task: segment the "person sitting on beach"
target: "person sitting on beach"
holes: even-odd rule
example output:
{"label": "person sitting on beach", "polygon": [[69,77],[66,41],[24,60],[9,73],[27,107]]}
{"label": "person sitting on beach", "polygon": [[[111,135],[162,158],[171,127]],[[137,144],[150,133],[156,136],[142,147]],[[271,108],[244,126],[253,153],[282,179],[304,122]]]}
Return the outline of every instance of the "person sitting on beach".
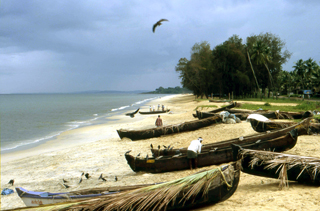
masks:
{"label": "person sitting on beach", "polygon": [[160,115],[158,115],[158,119],[157,117],[155,124],[157,127],[161,127],[163,125],[162,120],[160,117]]}
{"label": "person sitting on beach", "polygon": [[202,141],[203,140],[200,136],[197,140],[192,140],[190,144],[187,151],[187,157],[189,160],[189,164],[191,171],[192,169],[192,164],[194,161],[194,167],[197,168],[197,158],[199,153],[201,153]]}

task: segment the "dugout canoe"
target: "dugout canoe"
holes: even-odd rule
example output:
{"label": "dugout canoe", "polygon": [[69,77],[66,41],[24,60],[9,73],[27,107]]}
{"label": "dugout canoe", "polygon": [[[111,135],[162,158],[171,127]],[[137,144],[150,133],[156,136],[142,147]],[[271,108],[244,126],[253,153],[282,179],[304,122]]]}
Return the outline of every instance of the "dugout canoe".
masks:
{"label": "dugout canoe", "polygon": [[300,183],[305,183],[313,185],[320,185],[320,158],[302,156],[287,154],[265,151],[245,149],[237,145],[233,145],[234,155],[234,159],[241,159],[242,171],[249,174],[266,177],[280,179],[280,186],[287,185],[287,181],[296,181]]}
{"label": "dugout canoe", "polygon": [[[187,153],[183,153],[179,152],[175,155],[162,156],[154,157],[146,157],[144,158],[131,156],[129,152],[125,153],[125,157],[129,166],[133,171],[138,172],[142,171],[143,172],[156,173],[174,171],[189,169],[189,161],[187,157]],[[298,134],[298,127],[285,134],[280,136],[275,137],[271,139],[256,139],[249,141],[242,141],[242,143],[236,142],[240,145],[245,148],[252,149],[258,149],[262,150],[266,149],[275,151],[280,152],[290,149],[296,145]],[[213,148],[204,147],[198,155],[198,167],[201,167],[213,165],[218,165],[229,162],[234,161],[233,152],[231,144],[230,145]]]}
{"label": "dugout canoe", "polygon": [[127,116],[134,117],[135,114],[139,112],[138,111],[141,109],[139,107],[136,111],[129,113],[124,114]]}
{"label": "dugout canoe", "polygon": [[234,101],[232,100],[219,100],[209,99],[209,102],[220,103],[227,103],[225,102],[231,103]]}
{"label": "dugout canoe", "polygon": [[[240,105],[240,103],[234,102],[229,105],[224,107],[222,107],[208,112],[211,113],[216,113],[229,109],[236,107],[239,107]],[[197,113],[192,115],[195,116],[193,117],[197,118],[197,116],[198,110],[196,110]]]}
{"label": "dugout canoe", "polygon": [[212,205],[226,200],[232,196],[237,189],[240,179],[240,165],[238,161],[233,163],[204,171],[201,171],[183,178],[163,183],[114,194],[95,197],[86,200],[78,201],[77,200],[64,202],[55,205],[43,205],[39,207],[27,207],[17,208],[13,210],[79,210],[107,210],[114,211],[137,210],[152,210],[156,211],[179,210],[188,210]]}
{"label": "dugout canoe", "polygon": [[168,110],[163,110],[165,111],[161,110],[149,111],[145,112],[139,111],[139,113],[143,115],[156,114],[166,113],[170,111],[170,109],[166,109]]}
{"label": "dugout canoe", "polygon": [[[293,122],[284,122],[266,121],[261,121],[254,119],[250,119],[250,123],[253,129],[257,132],[264,132],[269,131],[276,130],[289,127],[297,123]],[[320,123],[310,123],[308,134],[310,135],[315,134],[319,134],[320,132]]]}
{"label": "dugout canoe", "polygon": [[15,188],[18,195],[26,206],[37,206],[49,204],[53,204],[77,200],[85,200],[96,197],[106,195],[117,193],[124,191],[127,191],[144,187],[153,185],[155,184],[141,184],[143,185],[121,186],[110,187],[96,188],[86,189],[68,192],[62,192],[54,193],[48,192],[30,191],[25,189],[21,187],[17,187]]}
{"label": "dugout canoe", "polygon": [[[271,131],[242,137],[238,137],[233,139],[217,142],[215,143],[203,144],[202,149],[203,150],[212,150],[216,148],[227,147],[231,147],[231,144],[250,143],[252,143],[258,141],[258,140],[265,141],[277,138],[285,135],[289,132],[294,129],[297,129],[298,136],[301,135],[307,135],[308,133],[311,118],[307,118],[296,124],[289,127],[278,130]],[[181,148],[176,148],[170,147],[170,151],[166,148],[161,150],[159,145],[158,148],[152,148],[151,151],[153,157],[163,156],[163,155],[167,156],[169,155],[173,156],[177,153],[187,154],[187,147]],[[156,144],[153,145],[156,146]]]}
{"label": "dugout canoe", "polygon": [[160,127],[150,128],[152,129],[136,130],[131,130],[121,129],[117,130],[118,134],[121,139],[125,137],[129,138],[133,141],[138,140],[159,137],[163,135],[168,135],[170,134],[196,130],[200,128],[206,127],[220,122],[222,121],[221,117],[217,116],[209,118],[200,120],[196,120],[182,123],[178,124]]}

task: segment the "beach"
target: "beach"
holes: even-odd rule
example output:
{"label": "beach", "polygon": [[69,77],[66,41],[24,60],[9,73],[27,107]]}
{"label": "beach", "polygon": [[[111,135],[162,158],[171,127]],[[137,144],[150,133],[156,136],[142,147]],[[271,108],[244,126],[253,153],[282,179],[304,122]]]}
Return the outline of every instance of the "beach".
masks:
{"label": "beach", "polygon": [[[123,115],[109,117],[111,121],[105,124],[88,126],[64,132],[55,139],[30,149],[1,155],[1,189],[7,188],[22,187],[28,190],[38,191],[61,192],[100,187],[156,183],[174,180],[197,172],[202,170],[215,168],[217,166],[210,166],[196,169],[155,174],[145,173],[136,173],[131,170],[123,156],[130,149],[133,156],[141,152],[141,156],[151,156],[150,145],[157,146],[170,145],[176,148],[187,147],[191,141],[201,136],[204,144],[211,143],[257,133],[251,127],[250,123],[243,121],[238,124],[217,124],[194,131],[135,141],[125,138],[121,140],[115,130],[120,129],[135,129],[152,128],[158,115],[142,115],[138,114],[133,118]],[[320,211],[320,187],[303,185],[295,182],[289,182],[289,187],[279,190],[279,180],[255,176],[242,173],[237,191],[228,200],[199,210],[237,210],[241,211],[266,210],[294,211],[305,210]],[[164,126],[195,120],[192,115],[196,107],[200,105],[215,105],[219,107],[228,103],[216,103],[205,101],[195,101],[194,95],[176,95],[168,97],[164,97],[151,101],[150,105],[164,104],[172,112],[164,114],[160,114],[163,121]],[[299,136],[296,146],[285,153],[298,155],[320,157],[320,136]],[[15,192],[9,195],[1,196],[1,209],[6,209],[26,206]],[[82,172],[89,173],[92,177],[84,180],[79,184]],[[62,179],[67,180],[70,188],[66,189],[62,185]],[[14,186],[7,184],[11,178],[15,180]],[[107,181],[97,180],[102,173]],[[116,175],[119,181],[114,181]]]}

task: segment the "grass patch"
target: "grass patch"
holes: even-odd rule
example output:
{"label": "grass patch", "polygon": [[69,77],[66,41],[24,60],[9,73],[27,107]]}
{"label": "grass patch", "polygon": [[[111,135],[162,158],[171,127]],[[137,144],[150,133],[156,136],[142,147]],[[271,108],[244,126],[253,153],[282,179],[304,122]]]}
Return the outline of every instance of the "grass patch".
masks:
{"label": "grass patch", "polygon": [[296,106],[286,106],[270,105],[269,103],[265,103],[264,105],[251,104],[247,104],[247,103],[241,105],[240,108],[245,109],[253,110],[257,110],[260,108],[264,110],[267,110],[274,111],[278,110],[286,112],[290,111],[295,112],[304,112],[309,110],[313,111],[314,110],[319,110],[320,106],[320,102],[302,102],[302,103]]}

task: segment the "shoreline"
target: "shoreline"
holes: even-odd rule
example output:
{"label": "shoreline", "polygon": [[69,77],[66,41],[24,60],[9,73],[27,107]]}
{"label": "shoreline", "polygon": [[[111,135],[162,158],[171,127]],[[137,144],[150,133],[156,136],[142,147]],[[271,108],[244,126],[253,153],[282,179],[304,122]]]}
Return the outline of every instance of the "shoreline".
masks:
{"label": "shoreline", "polygon": [[[157,115],[138,115],[134,119],[123,115],[117,124],[99,125],[69,131],[60,136],[58,142],[63,144],[56,146],[52,142],[52,149],[61,145],[61,149],[20,158],[3,163],[1,167],[1,188],[7,188],[22,187],[28,190],[37,191],[62,192],[84,189],[129,185],[146,184],[164,182],[184,177],[202,170],[212,169],[217,166],[209,166],[192,170],[187,170],[154,174],[140,172],[136,173],[131,170],[124,157],[125,151],[132,150],[130,154],[135,155],[141,152],[141,156],[151,155],[150,144],[157,145],[170,145],[176,148],[185,147],[193,140],[201,136],[204,144],[211,143],[257,133],[251,127],[250,123],[244,121],[238,124],[219,124],[206,127],[198,130],[136,141],[125,138],[120,140],[115,129],[124,128],[135,129],[153,127]],[[279,191],[279,180],[241,173],[240,183],[235,193],[226,201],[210,206],[199,209],[204,211],[215,210],[229,210],[244,211],[267,210],[293,211],[308,210],[320,210],[320,192],[318,186],[306,186],[293,182],[289,182],[289,187]],[[206,101],[194,101],[194,95],[181,95],[167,99],[157,99],[151,102],[155,104],[162,102],[170,108],[172,113],[161,114],[164,125],[168,125],[195,120],[192,114],[198,105],[214,105]],[[299,136],[297,144],[294,148],[283,153],[319,157],[320,151],[320,136]],[[15,193],[8,195],[1,196],[1,210],[26,206]],[[82,172],[87,172],[91,174],[91,179],[84,179],[80,185],[79,181]],[[62,185],[62,179],[68,180],[70,188],[66,189]],[[97,180],[101,172],[107,181]],[[14,186],[7,184],[10,179],[16,180]],[[225,105],[217,102],[218,107]],[[115,181],[115,176],[119,178]]]}
{"label": "shoreline", "polygon": [[[103,118],[108,121],[106,123],[94,124],[85,126],[81,126],[77,128],[61,132],[60,134],[43,142],[38,142],[30,144],[25,145],[20,147],[22,149],[16,149],[8,150],[8,152],[1,152],[1,164],[4,164],[10,161],[15,161],[13,160],[29,157],[33,155],[37,155],[50,152],[57,151],[70,147],[92,142],[97,141],[100,139],[103,139],[108,136],[101,135],[90,140],[83,140],[78,134],[88,133],[88,131],[97,131],[100,127],[106,128],[111,127],[112,129],[109,132],[108,130],[102,133],[107,134],[112,134],[112,138],[119,138],[116,130],[116,137],[114,134],[113,128],[115,125],[119,126],[137,122],[142,120],[148,117],[148,115],[136,115],[133,119],[125,115],[126,111],[121,111],[115,114]],[[149,101],[148,104],[158,104],[162,100],[167,100],[171,98],[181,96],[178,94],[176,95],[171,95],[165,96]],[[75,141],[75,137],[77,138]],[[74,136],[74,138],[71,137]]]}

